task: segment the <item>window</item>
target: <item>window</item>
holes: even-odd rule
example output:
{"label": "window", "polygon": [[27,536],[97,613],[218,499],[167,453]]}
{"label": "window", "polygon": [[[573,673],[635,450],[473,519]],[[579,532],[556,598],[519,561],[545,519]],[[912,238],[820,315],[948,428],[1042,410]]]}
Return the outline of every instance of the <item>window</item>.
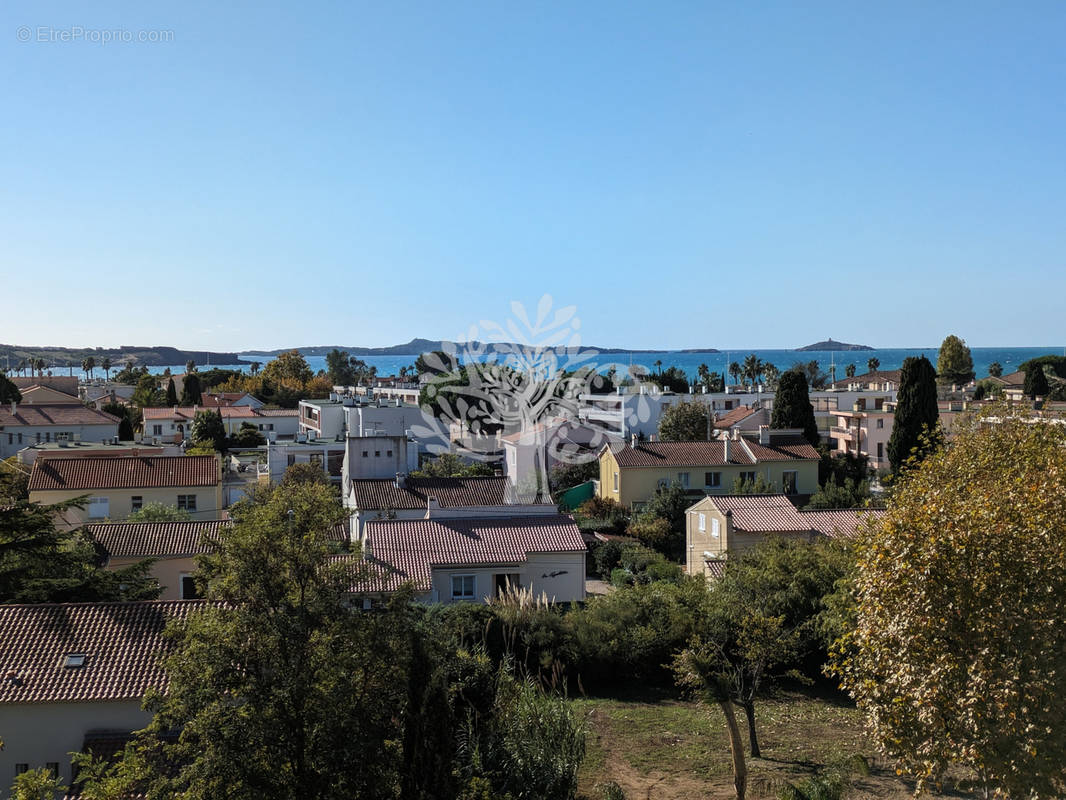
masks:
{"label": "window", "polygon": [[193,495],[177,495],[177,508],[190,511],[197,511],[196,495],[192,494]]}
{"label": "window", "polygon": [[109,517],[109,499],[106,497],[91,497],[88,508],[88,517],[91,519],[103,519]]}
{"label": "window", "polygon": [[312,453],[309,457],[309,462],[314,465],[321,467],[323,463],[323,455],[320,453]]}
{"label": "window", "polygon": [[295,454],[287,454],[287,466],[293,466],[296,462],[296,458]]}
{"label": "window", "polygon": [[376,450],[375,453],[375,458],[379,458],[381,456],[381,452],[380,450]]}
{"label": "window", "polygon": [[162,424],[154,424],[153,427],[153,435],[162,435]]}
{"label": "window", "polygon": [[497,596],[504,595],[509,591],[519,589],[521,585],[520,577],[520,573],[508,573],[506,574],[496,574],[494,577],[495,588]]}
{"label": "window", "polygon": [[797,494],[798,475],[798,471],[783,471],[782,476],[782,489],[785,494]]}
{"label": "window", "polygon": [[619,490],[619,474],[617,471],[613,473],[613,490],[616,494]]}
{"label": "window", "polygon": [[742,471],[739,475],[742,482],[750,482],[754,483],[756,479],[756,472],[752,471]]}
{"label": "window", "polygon": [[884,459],[884,444],[881,442],[877,442],[877,459]]}
{"label": "window", "polygon": [[720,534],[720,524],[718,518],[712,518],[711,523],[711,534],[713,538],[718,538]]}
{"label": "window", "polygon": [[143,506],[143,496],[131,496],[131,513],[136,512],[141,510]]}
{"label": "window", "polygon": [[66,654],[63,664],[64,668],[73,669],[81,668],[85,665],[86,655],[77,653]]}
{"label": "window", "polygon": [[45,766],[46,768],[54,779],[59,777],[59,762],[46,762]]}
{"label": "window", "polygon": [[475,575],[453,575],[451,579],[453,600],[470,600],[474,599],[475,587]]}
{"label": "window", "polygon": [[368,451],[364,450],[362,452],[362,456],[363,458],[367,458],[368,456]]}
{"label": "window", "polygon": [[197,590],[194,577],[190,574],[184,573],[180,577],[180,599],[184,600],[191,599],[198,599],[200,595]]}
{"label": "window", "polygon": [[274,424],[270,423],[268,424],[267,425],[267,430],[269,431],[273,431],[274,429]]}
{"label": "window", "polygon": [[29,767],[28,763],[15,763],[15,774],[20,775],[29,771]]}
{"label": "window", "polygon": [[669,484],[668,479],[663,478],[658,480],[657,485],[659,489],[663,489],[668,488]]}
{"label": "window", "polygon": [[702,512],[698,513],[698,531],[706,531],[706,514]]}
{"label": "window", "polygon": [[391,450],[387,450],[386,452],[386,456],[390,459],[393,455],[393,451]]}
{"label": "window", "polygon": [[705,486],[710,488],[721,487],[721,472],[705,472]]}
{"label": "window", "polygon": [[690,472],[678,472],[678,481],[682,487],[686,489],[689,488],[690,482]]}
{"label": "window", "polygon": [[880,418],[876,420],[876,428],[879,429],[883,429],[884,425],[884,418]]}

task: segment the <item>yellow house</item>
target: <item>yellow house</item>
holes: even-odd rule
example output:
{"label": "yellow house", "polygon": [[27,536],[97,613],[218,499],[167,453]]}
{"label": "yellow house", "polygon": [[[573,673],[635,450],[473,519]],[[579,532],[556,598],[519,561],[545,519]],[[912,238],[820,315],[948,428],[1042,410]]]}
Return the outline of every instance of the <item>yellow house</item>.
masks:
{"label": "yellow house", "polygon": [[753,436],[740,435],[739,431],[730,437],[709,441],[616,443],[603,447],[599,458],[600,470],[599,497],[616,500],[626,507],[638,508],[648,501],[657,488],[677,482],[692,493],[728,494],[737,479],[754,481],[758,475],[785,494],[812,494],[818,490],[818,452],[794,430],[772,431],[764,426]]}
{"label": "yellow house", "polygon": [[62,458],[36,459],[28,483],[30,502],[50,504],[83,496],[90,497],[85,509],[72,508],[64,512],[61,524],[74,528],[89,521],[122,520],[148,503],[159,503],[185,510],[196,520],[217,520],[222,509],[222,489],[220,461],[216,455],[162,456]]}
{"label": "yellow house", "polygon": [[865,519],[883,514],[881,509],[798,510],[784,494],[707,496],[686,510],[686,568],[689,575],[720,576],[723,563],[728,557],[749,549],[773,536],[778,536],[812,542],[816,537],[853,538]]}

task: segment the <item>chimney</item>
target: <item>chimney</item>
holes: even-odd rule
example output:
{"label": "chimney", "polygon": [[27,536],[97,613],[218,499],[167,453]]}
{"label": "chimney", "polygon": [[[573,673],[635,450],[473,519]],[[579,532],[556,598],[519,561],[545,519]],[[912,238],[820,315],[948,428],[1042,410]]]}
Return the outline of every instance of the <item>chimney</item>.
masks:
{"label": "chimney", "polygon": [[431,496],[427,498],[427,510],[424,518],[429,519],[433,517],[434,512],[439,512],[441,509],[440,505],[436,497]]}
{"label": "chimney", "polygon": [[735,427],[732,431],[732,437],[735,441],[739,441],[741,437],[740,429]]}
{"label": "chimney", "polygon": [[724,445],[724,463],[728,464],[730,460],[730,442],[728,437],[723,439]]}
{"label": "chimney", "polygon": [[630,444],[631,448],[636,448],[638,439],[637,434],[633,433],[635,434],[631,434],[630,440]]}
{"label": "chimney", "polygon": [[16,414],[17,412],[17,405],[16,401],[11,401],[10,406],[10,410],[12,415]]}
{"label": "chimney", "polygon": [[759,444],[766,446],[771,444],[771,440],[770,429],[768,425],[759,425]]}
{"label": "chimney", "polygon": [[398,471],[395,475],[395,480],[394,484],[396,488],[402,489],[405,488],[406,482],[406,474]]}

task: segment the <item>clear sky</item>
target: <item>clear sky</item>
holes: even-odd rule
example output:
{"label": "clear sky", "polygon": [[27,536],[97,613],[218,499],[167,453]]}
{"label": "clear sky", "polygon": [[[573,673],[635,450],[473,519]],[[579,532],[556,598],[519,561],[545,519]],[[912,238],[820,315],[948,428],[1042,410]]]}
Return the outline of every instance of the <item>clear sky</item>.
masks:
{"label": "clear sky", "polygon": [[1063,345],[1066,335],[1066,10],[1064,2],[724,3],[500,2],[239,3],[9,0],[0,7],[0,342],[57,345],[165,344],[223,350],[319,344],[386,345],[421,337],[455,337],[482,318],[506,318],[512,299],[534,306],[544,292],[579,308],[585,344],[637,348],[796,347],[827,337],[885,347],[935,345],[951,331],[975,346]]}

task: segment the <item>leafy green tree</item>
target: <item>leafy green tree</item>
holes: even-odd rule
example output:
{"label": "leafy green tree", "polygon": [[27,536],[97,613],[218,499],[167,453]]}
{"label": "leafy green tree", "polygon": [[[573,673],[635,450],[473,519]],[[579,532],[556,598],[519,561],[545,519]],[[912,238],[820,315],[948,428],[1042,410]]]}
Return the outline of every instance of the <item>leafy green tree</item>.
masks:
{"label": "leafy green tree", "polygon": [[918,778],[917,792],[936,785],[946,769],[960,766],[973,770],[982,797],[1060,798],[1066,782],[1066,754],[1062,699],[1066,694],[1066,628],[1062,624],[1066,577],[1066,433],[1059,426],[1031,421],[1000,408],[957,424],[951,446],[934,452],[900,478],[884,519],[872,527],[858,557],[851,630],[837,647],[832,666],[869,720],[872,731],[899,768]]}
{"label": "leafy green tree", "polygon": [[228,437],[220,411],[198,411],[189,430],[192,441],[199,444],[208,444],[216,451],[220,452],[226,449]]}
{"label": "leafy green tree", "polygon": [[191,520],[191,514],[186,510],[158,502],[146,503],[137,511],[133,512],[126,518],[127,522],[179,522]]}
{"label": "leafy green tree", "polygon": [[10,380],[4,373],[0,373],[0,404],[20,403],[22,399],[21,393],[13,381]]}
{"label": "leafy green tree", "polygon": [[28,499],[28,482],[30,469],[19,463],[16,456],[12,456],[7,459],[0,461],[0,509],[15,501]]}
{"label": "leafy green tree", "polygon": [[239,431],[232,439],[232,443],[239,447],[256,447],[266,443],[266,439],[254,424],[247,422],[242,422]]}
{"label": "leafy green tree", "polygon": [[991,377],[1001,377],[1003,373],[1003,369],[1002,365],[998,362],[994,362],[989,363],[988,370],[988,375]]}
{"label": "leafy green tree", "polygon": [[599,477],[599,464],[597,460],[593,459],[579,463],[561,463],[552,468],[549,474],[549,481],[551,492],[563,491]]}
{"label": "leafy green tree", "polygon": [[840,509],[864,507],[871,498],[868,481],[857,482],[852,478],[846,478],[839,485],[835,477],[831,476],[827,482],[821,485],[816,493],[812,495],[806,507],[810,509]]}
{"label": "leafy green tree", "polygon": [[202,387],[200,377],[195,372],[186,374],[183,380],[183,385],[181,397],[181,405],[188,406],[199,405],[202,401]]}
{"label": "leafy green tree", "polygon": [[734,481],[732,488],[732,494],[738,495],[772,494],[777,492],[776,484],[768,480],[760,471],[756,474],[754,479],[745,479],[738,476]]}
{"label": "leafy green tree", "polygon": [[820,438],[815,420],[813,406],[810,401],[806,376],[798,369],[791,369],[782,374],[779,380],[772,411],[770,427],[776,429],[798,428],[802,430],[805,438],[813,445],[817,445]]}
{"label": "leafy green tree", "polygon": [[880,360],[876,357],[872,357],[868,359],[867,366],[869,372],[875,372],[879,370],[880,366]]}
{"label": "leafy green tree", "polygon": [[706,403],[682,401],[667,408],[662,414],[659,424],[659,438],[664,441],[708,441],[713,430],[709,409]]}
{"label": "leafy green tree", "polygon": [[1046,397],[1050,390],[1049,384],[1043,366],[1039,362],[1031,365],[1026,371],[1023,386],[1024,395],[1035,401],[1038,397]]}
{"label": "leafy green tree", "polygon": [[971,351],[966,345],[965,341],[954,335],[948,335],[943,341],[939,350],[936,371],[939,380],[945,383],[962,385],[971,382],[975,376]]}
{"label": "leafy green tree", "polygon": [[718,373],[710,371],[706,364],[700,364],[697,373],[699,383],[705,388],[706,392],[714,393],[719,392],[724,392],[724,377]]}
{"label": "leafy green tree", "polygon": [[681,394],[688,393],[690,386],[689,380],[687,374],[677,366],[671,366],[665,370],[659,369],[658,371],[647,376],[648,381],[657,385],[666,390]]}
{"label": "leafy green tree", "polygon": [[17,775],[11,788],[12,800],[54,800],[59,795],[65,794],[68,787],[47,768],[38,768],[29,770]]}
{"label": "leafy green tree", "polygon": [[190,359],[186,362],[185,369],[187,374],[193,373],[196,369],[196,363],[194,359]]}
{"label": "leafy green tree", "polygon": [[777,386],[780,378],[780,371],[774,364],[767,362],[762,363],[762,373],[763,381],[769,389],[776,391]]}
{"label": "leafy green tree", "polygon": [[146,372],[137,379],[137,387],[134,392],[131,399],[134,404],[139,408],[151,407],[160,405],[164,398],[163,393],[159,390],[157,379]]}
{"label": "leafy green tree", "polygon": [[150,574],[150,561],[145,561],[117,570],[105,570],[100,567],[102,554],[84,532],[59,530],[54,521],[69,509],[84,506],[83,499],[42,506],[19,498],[0,513],[0,602],[12,603],[77,602],[154,599],[161,590]]}
{"label": "leafy green tree", "polygon": [[424,462],[418,471],[412,471],[411,475],[415,477],[489,477],[495,474],[494,468],[483,462],[466,462],[458,455],[451,453],[442,453],[437,458]]}
{"label": "leafy green tree", "polygon": [[313,376],[312,371],[301,353],[295,349],[281,354],[266,364],[262,372],[263,378],[291,388],[301,389]]}
{"label": "leafy green tree", "polygon": [[169,407],[174,407],[179,405],[179,401],[174,380],[173,377],[169,378],[166,390],[166,405]]}
{"label": "leafy green tree", "polygon": [[332,349],[326,356],[327,373],[330,380],[334,385],[354,386],[362,383],[370,377],[371,369],[363,360],[350,356],[347,352],[336,349]]}
{"label": "leafy green tree", "polygon": [[935,371],[926,357],[906,357],[902,366],[892,432],[887,447],[888,457],[894,473],[898,474],[912,457],[918,461],[939,444],[937,392]]}

